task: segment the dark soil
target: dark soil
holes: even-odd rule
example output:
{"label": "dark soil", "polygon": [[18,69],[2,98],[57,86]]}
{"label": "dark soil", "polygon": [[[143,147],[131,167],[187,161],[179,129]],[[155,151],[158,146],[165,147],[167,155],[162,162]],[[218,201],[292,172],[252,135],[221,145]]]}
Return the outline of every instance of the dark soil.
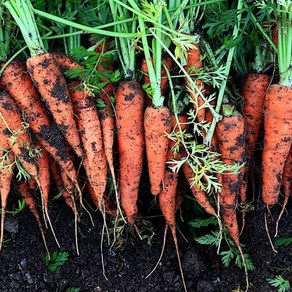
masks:
{"label": "dark soil", "polygon": [[[5,236],[8,240],[0,253],[0,291],[65,291],[69,288],[77,288],[81,291],[183,291],[183,288],[173,243],[169,234],[167,238],[166,249],[161,263],[156,270],[149,278],[145,278],[155,265],[160,253],[163,239],[164,224],[162,219],[152,219],[156,234],[151,247],[147,243],[129,235],[126,246],[122,252],[112,252],[105,243],[103,249],[105,275],[107,280],[103,274],[100,246],[102,226],[102,221],[98,213],[92,213],[95,226],[91,225],[88,215],[84,214],[79,225],[79,245],[80,255],[77,257],[74,236],[74,218],[70,210],[61,203],[55,203],[51,208],[51,218],[54,224],[56,233],[61,245],[61,251],[69,252],[69,260],[55,272],[49,272],[44,263],[45,250],[36,222],[27,209],[16,216],[8,215]],[[205,292],[218,291],[239,291],[245,287],[245,283],[243,270],[238,268],[232,263],[227,269],[222,265],[220,256],[216,254],[216,248],[212,247],[199,245],[192,241],[185,223],[180,223],[180,227],[188,241],[179,234],[180,252],[187,285],[189,291]],[[273,278],[277,275],[281,275],[292,283],[292,247],[277,247],[278,253],[272,251],[264,229],[263,211],[254,211],[247,214],[247,224],[241,240],[245,246],[244,250],[248,253],[257,270],[249,272],[250,281],[253,286],[249,291],[278,291],[267,283],[267,278]],[[284,215],[280,225],[280,236],[292,236],[292,210],[290,205],[289,213]],[[49,248],[51,252],[59,250],[48,230],[47,237]],[[270,218],[275,218],[280,208],[273,208]],[[275,225],[270,224],[271,231]]]}

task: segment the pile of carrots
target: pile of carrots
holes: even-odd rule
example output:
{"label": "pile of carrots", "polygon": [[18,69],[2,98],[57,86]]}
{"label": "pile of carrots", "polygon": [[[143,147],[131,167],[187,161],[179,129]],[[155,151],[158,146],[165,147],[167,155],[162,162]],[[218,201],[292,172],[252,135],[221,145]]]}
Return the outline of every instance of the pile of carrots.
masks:
{"label": "pile of carrots", "polygon": [[[33,194],[39,191],[42,204],[42,212],[45,226],[50,228],[59,246],[50,218],[49,205],[50,186],[52,181],[74,213],[77,223],[86,209],[84,202],[84,194],[89,194],[94,204],[103,216],[125,216],[125,222],[132,227],[137,223],[141,179],[148,178],[149,192],[158,198],[160,209],[173,236],[177,250],[176,213],[182,202],[185,194],[190,191],[204,211],[222,222],[242,255],[239,237],[244,229],[247,203],[256,187],[261,186],[262,201],[268,207],[275,205],[279,199],[279,192],[283,190],[284,198],[282,214],[292,190],[292,87],[288,84],[276,84],[271,75],[258,72],[248,74],[242,86],[232,84],[239,92],[243,106],[239,106],[233,99],[223,101],[215,97],[220,88],[213,85],[200,73],[210,64],[206,57],[206,45],[195,32],[189,39],[182,55],[178,56],[173,46],[167,46],[168,40],[161,44],[147,21],[141,18],[141,9],[135,1],[129,1],[127,15],[135,20],[129,25],[124,25],[122,30],[131,35],[147,26],[153,38],[149,41],[146,35],[141,37],[141,43],[129,37],[127,45],[124,37],[110,30],[108,37],[99,35],[97,40],[86,38],[82,50],[86,52],[85,57],[73,58],[63,53],[48,52],[40,37],[31,4],[28,0],[10,1],[4,3],[6,11],[19,27],[30,53],[29,57],[3,61],[1,65],[0,90],[0,160],[1,225],[0,248],[3,244],[5,212],[11,184],[15,183],[19,192],[37,220],[46,247],[45,235]],[[32,46],[17,16],[16,2],[27,6],[31,19],[29,29],[35,30],[36,42]],[[99,87],[87,82],[88,62],[91,57],[96,61],[92,72]],[[161,19],[152,26],[163,30],[165,26]],[[118,82],[113,77],[117,70],[124,71]],[[255,179],[255,169],[261,169],[259,185]],[[112,12],[118,7],[115,1],[108,1]],[[118,51],[121,56],[120,62],[112,58]],[[257,144],[264,144],[261,153]],[[215,161],[218,165],[216,169],[210,164]],[[125,46],[130,61],[125,58]],[[187,97],[187,102],[180,100],[181,96]],[[171,26],[178,25],[174,18]],[[260,153],[262,160],[254,157]],[[241,209],[239,219],[238,205]],[[238,0],[238,7],[243,4]],[[254,165],[260,161],[261,166]]]}

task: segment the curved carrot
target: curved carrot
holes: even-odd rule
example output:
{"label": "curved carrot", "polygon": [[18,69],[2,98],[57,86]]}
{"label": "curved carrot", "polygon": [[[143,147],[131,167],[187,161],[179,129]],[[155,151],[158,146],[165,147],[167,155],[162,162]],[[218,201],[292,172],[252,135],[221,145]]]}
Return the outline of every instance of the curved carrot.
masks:
{"label": "curved carrot", "polygon": [[77,127],[80,132],[81,138],[88,162],[90,171],[90,176],[92,185],[95,190],[97,196],[98,202],[102,205],[102,198],[106,187],[107,177],[107,170],[106,159],[103,145],[103,141],[101,127],[96,107],[94,103],[93,97],[87,94],[82,90],[74,89],[74,87],[78,86],[78,83],[72,83],[69,85],[75,116],[76,114],[76,119]]}
{"label": "curved carrot", "polygon": [[31,140],[26,128],[22,121],[21,114],[15,103],[9,95],[5,92],[0,92],[0,128],[3,134],[5,135],[9,145],[15,155],[19,160],[28,173],[37,180],[39,186],[39,166],[37,162],[36,156],[37,154],[32,152],[35,148],[31,142]]}
{"label": "curved carrot", "polygon": [[[223,105],[223,111],[224,117],[218,122],[215,131],[218,141],[219,149],[222,156],[222,161],[226,164],[232,165],[236,163],[240,164],[246,162],[245,137],[245,125],[243,116],[238,111],[234,110],[228,105]],[[222,173],[221,177],[222,179],[222,191],[219,195],[219,201],[222,208],[221,212],[222,212],[223,221],[236,245],[241,251],[239,240],[238,222],[237,221],[236,208],[241,182],[244,174],[240,171],[236,174],[230,173]],[[224,113],[227,111],[231,111],[230,115]]]}
{"label": "curved carrot", "polygon": [[[241,93],[244,99],[244,103],[243,112],[244,117],[246,126],[246,158],[247,162],[243,170],[244,174],[242,183],[240,187],[239,197],[241,202],[242,208],[242,219],[243,223],[242,229],[244,228],[245,222],[245,212],[246,196],[248,181],[248,175],[250,172],[250,178],[254,180],[254,174],[253,167],[251,168],[251,164],[256,148],[256,144],[258,143],[263,124],[264,116],[264,103],[267,90],[270,83],[270,76],[265,74],[253,73],[249,73],[242,87]],[[252,182],[254,185],[254,181]]]}
{"label": "curved carrot", "polygon": [[52,55],[56,61],[58,65],[61,69],[63,71],[74,70],[72,69],[79,68],[83,68],[83,66],[73,60],[68,56],[60,53],[52,53]]}
{"label": "curved carrot", "polygon": [[158,195],[162,189],[165,167],[166,158],[168,147],[169,140],[166,135],[166,133],[170,133],[171,129],[171,118],[169,110],[167,107],[161,107],[157,108],[150,106],[146,108],[144,115],[145,140],[146,144],[146,152],[148,167],[151,191],[152,195]]}
{"label": "curved carrot", "polygon": [[137,211],[138,190],[142,171],[144,149],[145,139],[143,129],[143,115],[144,103],[143,92],[140,83],[136,81],[124,81],[119,83],[116,94],[115,111],[116,109],[116,120],[119,160],[120,167],[119,178],[120,193],[121,201],[121,205],[126,214],[127,220],[130,225],[134,224]]}
{"label": "curved carrot", "polygon": [[265,112],[264,127],[265,131],[264,138],[264,145],[262,157],[262,196],[264,204],[271,206],[277,203],[285,163],[288,156],[292,143],[292,87],[276,84],[272,84],[269,89],[266,96],[265,107]]}
{"label": "curved carrot", "polygon": [[4,234],[4,227],[6,212],[6,208],[8,196],[10,192],[10,187],[13,176],[13,169],[9,170],[7,166],[12,163],[13,163],[14,159],[14,155],[9,146],[6,140],[6,138],[0,131],[0,157],[4,157],[5,151],[9,151],[8,157],[5,161],[1,160],[0,175],[0,184],[1,206],[1,221],[0,242],[0,250],[1,250],[3,242]]}
{"label": "curved carrot", "polygon": [[24,199],[26,204],[35,218],[39,227],[45,248],[48,255],[49,255],[49,251],[48,249],[44,231],[40,218],[39,214],[37,210],[33,196],[30,192],[30,190],[28,185],[26,182],[20,181],[22,182],[18,182],[17,187],[18,191],[20,194]]}
{"label": "curved carrot", "polygon": [[76,125],[73,114],[73,108],[68,90],[65,79],[60,68],[57,64],[55,58],[49,52],[44,54],[29,58],[26,63],[28,72],[41,95],[45,101],[47,106],[55,120],[58,127],[65,137],[68,142],[79,157],[83,157],[83,153],[81,141]]}

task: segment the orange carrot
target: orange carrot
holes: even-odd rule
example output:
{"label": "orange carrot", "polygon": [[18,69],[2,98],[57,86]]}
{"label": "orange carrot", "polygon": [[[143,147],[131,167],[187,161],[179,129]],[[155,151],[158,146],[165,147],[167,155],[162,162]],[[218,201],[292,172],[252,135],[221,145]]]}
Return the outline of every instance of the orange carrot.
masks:
{"label": "orange carrot", "polygon": [[[236,163],[240,164],[246,162],[245,137],[245,125],[243,116],[230,105],[223,105],[223,113],[224,117],[218,122],[215,131],[218,141],[220,152],[222,156],[222,161],[226,164],[232,165]],[[240,249],[238,225],[236,213],[236,207],[241,183],[244,173],[240,172],[235,174],[229,173],[222,173],[222,191],[219,195],[219,201],[222,208],[222,213],[223,221],[236,245]]]}
{"label": "orange carrot", "polygon": [[76,68],[83,68],[83,66],[76,62],[72,60],[69,56],[59,53],[52,53],[52,55],[56,61],[56,62],[63,72],[68,70],[72,70]]}
{"label": "orange carrot", "polygon": [[[184,68],[189,75],[196,73],[196,70],[202,68],[201,54],[200,51],[199,46],[198,44],[194,44],[194,48],[188,49],[187,54],[187,63],[184,67]],[[185,80],[186,86],[190,93],[191,98],[193,101],[193,107],[195,111],[196,113],[197,111],[197,119],[199,123],[205,119],[205,108],[198,109],[204,104],[204,101],[201,96],[199,92],[194,88],[193,89],[188,79],[185,76]],[[197,87],[200,89],[201,93],[204,93],[204,83],[200,80],[198,79],[194,80],[194,81]]]}
{"label": "orange carrot", "polygon": [[[64,199],[69,208],[73,211],[73,212],[75,216],[76,214],[78,222],[80,219],[80,215],[76,207],[76,203],[73,194],[74,189],[74,185],[70,179],[66,179],[68,180],[65,182],[70,182],[69,186],[65,187],[65,183],[62,178],[60,168],[58,164],[54,161],[52,157],[50,157],[50,168],[52,176],[58,191],[61,192]],[[68,189],[73,191],[69,193]],[[65,178],[68,178],[67,174]]]}
{"label": "orange carrot", "polygon": [[244,99],[244,104],[243,113],[246,125],[246,150],[247,162],[243,170],[244,175],[242,183],[240,188],[239,197],[241,202],[242,208],[242,229],[244,228],[245,222],[245,212],[246,196],[248,181],[248,174],[251,170],[250,178],[252,179],[252,184],[254,184],[254,175],[253,166],[251,169],[251,162],[255,152],[256,148],[256,144],[258,143],[263,124],[264,115],[263,110],[265,97],[268,87],[270,83],[270,77],[265,74],[254,73],[250,73],[247,77],[242,87],[242,91],[241,93]]}
{"label": "orange carrot", "polygon": [[271,206],[277,203],[285,163],[289,153],[292,143],[292,119],[291,115],[292,111],[292,87],[276,84],[272,84],[269,89],[266,96],[265,107],[264,129],[265,129],[263,154],[262,155],[262,196],[264,204]]}
{"label": "orange carrot", "polygon": [[158,195],[162,189],[165,167],[166,158],[168,147],[169,140],[166,135],[166,133],[170,133],[171,129],[171,119],[169,109],[165,107],[154,108],[152,105],[146,108],[144,115],[145,140],[146,144],[146,152],[147,158],[151,192],[154,195]]}
{"label": "orange carrot", "polygon": [[9,145],[15,155],[19,160],[28,173],[37,180],[39,186],[39,166],[36,158],[37,154],[32,152],[35,148],[31,142],[30,137],[25,126],[22,121],[21,115],[15,103],[9,95],[5,92],[0,92],[0,128],[1,132],[5,135]]}
{"label": "orange carrot", "polygon": [[[109,198],[108,193],[105,191],[103,195],[103,200],[105,207],[105,212],[110,215],[115,216],[116,216],[117,212],[117,210],[116,208]],[[88,181],[86,185],[87,189],[94,204],[98,209],[99,203],[97,200],[97,197],[94,190],[89,181]]]}
{"label": "orange carrot", "polygon": [[192,193],[194,197],[197,201],[198,203],[208,214],[213,215],[217,217],[217,216],[216,212],[209,199],[208,195],[195,184],[193,183],[193,179],[195,175],[191,167],[188,163],[189,162],[185,162],[182,167],[185,176],[190,186]]}
{"label": "orange carrot", "polygon": [[144,148],[145,139],[143,129],[143,115],[144,103],[143,92],[140,83],[136,81],[124,81],[119,83],[116,94],[116,101],[115,105],[116,113],[116,120],[118,147],[120,168],[119,177],[120,194],[122,207],[126,214],[128,224],[133,225],[135,221],[135,217],[137,212],[137,208],[138,190],[142,171]]}
{"label": "orange carrot", "polygon": [[[13,169],[9,170],[8,165],[12,163],[14,160],[14,155],[9,146],[5,136],[3,135],[1,131],[0,132],[0,156],[3,160],[1,160],[0,167],[0,184],[1,206],[1,221],[0,242],[0,250],[1,250],[3,242],[4,234],[4,227],[6,211],[6,208],[8,196],[10,192],[10,187],[13,175]],[[9,151],[8,154],[7,158],[4,160],[3,158],[6,151]]]}
{"label": "orange carrot", "polygon": [[90,171],[90,176],[92,185],[98,197],[98,202],[102,205],[102,198],[106,187],[107,177],[107,170],[106,159],[103,144],[103,140],[102,136],[101,127],[96,107],[94,103],[93,97],[87,94],[82,90],[74,89],[74,87],[78,86],[78,83],[72,83],[69,85],[75,116],[76,114],[76,119],[77,127],[80,132],[81,138],[88,162]]}
{"label": "orange carrot", "polygon": [[48,153],[56,160],[62,169],[70,178],[78,188],[77,175],[73,163],[66,150],[65,141],[61,133],[57,128],[48,115],[44,104],[42,103],[40,95],[26,71],[26,66],[18,61],[12,61],[5,69],[2,75],[1,83],[4,88],[11,96],[24,114],[28,123],[29,123],[30,127],[37,139]]}
{"label": "orange carrot", "polygon": [[35,218],[38,224],[46,251],[49,256],[49,253],[46,240],[44,231],[40,218],[39,214],[37,210],[33,196],[30,192],[28,184],[25,182],[22,181],[17,184],[18,191],[24,199],[26,204]]}
{"label": "orange carrot", "polygon": [[47,106],[55,120],[58,127],[74,150],[79,157],[83,156],[81,141],[76,125],[73,114],[73,108],[65,79],[60,68],[57,64],[55,58],[50,53],[46,53],[29,58],[26,63],[28,72],[41,95],[45,101]]}

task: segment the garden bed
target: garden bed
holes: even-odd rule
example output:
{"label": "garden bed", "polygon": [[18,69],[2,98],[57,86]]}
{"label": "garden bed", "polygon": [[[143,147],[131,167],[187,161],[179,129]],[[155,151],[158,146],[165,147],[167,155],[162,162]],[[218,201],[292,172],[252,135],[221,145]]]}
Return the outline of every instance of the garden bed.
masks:
{"label": "garden bed", "polygon": [[[61,247],[60,251],[66,251],[70,254],[68,261],[54,272],[49,272],[44,262],[45,250],[36,222],[27,209],[16,216],[7,216],[7,223],[17,223],[19,230],[15,233],[5,233],[10,240],[5,245],[0,254],[1,267],[0,272],[0,291],[65,291],[70,288],[77,288],[81,291],[184,291],[179,271],[173,243],[171,237],[167,236],[166,249],[161,263],[153,274],[147,279],[145,278],[155,265],[161,250],[164,228],[164,223],[162,219],[153,219],[154,228],[157,235],[153,240],[152,246],[147,245],[146,241],[141,241],[133,236],[129,237],[125,249],[118,253],[109,252],[108,246],[104,245],[104,256],[106,280],[102,271],[100,245],[102,225],[100,216],[96,213],[92,214],[96,226],[92,227],[88,216],[84,214],[79,225],[79,243],[80,255],[77,257],[74,236],[74,218],[70,210],[64,205],[54,204],[51,215]],[[212,247],[199,245],[193,241],[186,225],[181,223],[181,229],[188,242],[179,234],[180,251],[187,285],[189,291],[241,291],[235,289],[244,288],[244,272],[232,264],[227,268],[222,265],[220,256],[216,254],[216,248]],[[241,240],[246,246],[245,250],[249,255],[256,268],[254,271],[249,271],[250,281],[253,286],[249,291],[278,291],[267,283],[267,278],[273,278],[277,275],[282,275],[286,279],[291,281],[292,251],[291,247],[277,247],[278,253],[273,253],[264,230],[263,217],[263,211],[255,211],[247,214],[247,224]],[[280,236],[292,236],[292,227],[290,223],[292,219],[292,212],[290,207],[290,212],[284,215],[280,225]],[[47,236],[50,253],[59,250],[48,231]],[[270,215],[275,218],[278,208]]]}

